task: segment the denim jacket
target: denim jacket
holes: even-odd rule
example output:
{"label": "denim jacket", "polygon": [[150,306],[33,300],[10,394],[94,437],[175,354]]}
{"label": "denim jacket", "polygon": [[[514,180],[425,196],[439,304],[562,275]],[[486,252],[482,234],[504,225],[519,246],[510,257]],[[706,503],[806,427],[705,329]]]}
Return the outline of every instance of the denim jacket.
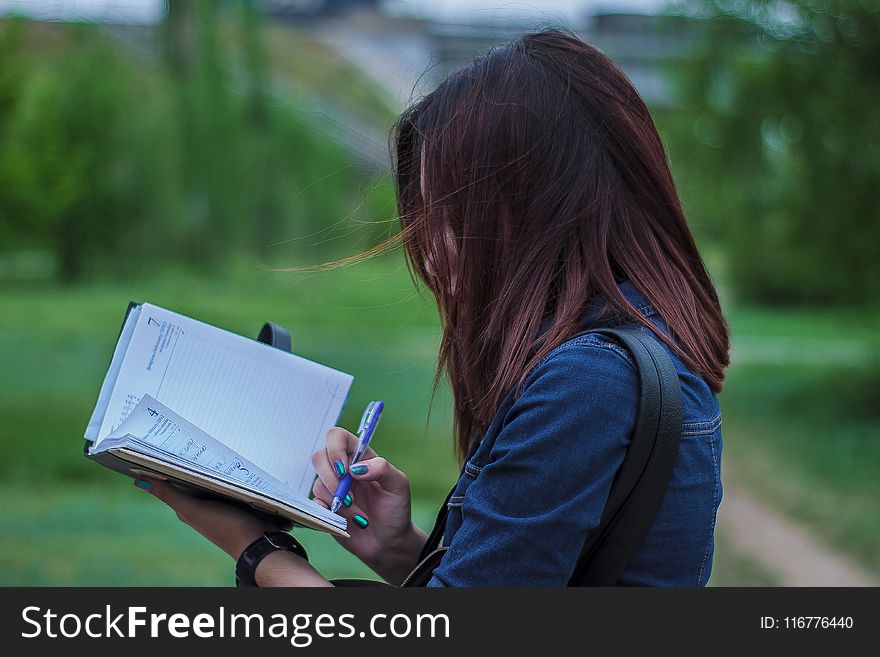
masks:
{"label": "denim jacket", "polygon": [[[516,400],[500,410],[466,462],[450,500],[443,544],[449,547],[427,586],[566,586],[588,531],[598,524],[613,480],[625,456],[636,419],[639,388],[638,374],[627,350],[601,336],[589,335],[569,339],[549,353],[529,374]],[[721,421],[717,399],[703,379],[691,372],[663,342],[678,371],[682,394],[683,421],[679,451],[667,493],[646,538],[619,579],[618,585],[665,586],[705,586],[711,572],[716,514],[722,495],[720,475]],[[629,282],[619,285],[625,297],[662,332],[667,329],[655,311]],[[602,304],[592,303],[585,314],[584,328],[614,324],[651,331],[630,319],[627,323],[599,320]]]}

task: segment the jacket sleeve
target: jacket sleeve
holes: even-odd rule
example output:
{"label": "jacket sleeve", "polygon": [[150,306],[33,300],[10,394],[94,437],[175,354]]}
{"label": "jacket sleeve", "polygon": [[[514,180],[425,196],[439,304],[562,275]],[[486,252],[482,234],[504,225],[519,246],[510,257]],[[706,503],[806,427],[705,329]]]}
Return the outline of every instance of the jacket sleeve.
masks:
{"label": "jacket sleeve", "polygon": [[639,389],[638,374],[619,348],[598,343],[575,341],[560,348],[532,371],[520,395],[507,412],[504,424],[479,475],[469,484],[461,506],[462,522],[428,585],[433,587],[502,586],[566,586],[588,531],[598,524],[615,475],[623,461],[636,420]]}

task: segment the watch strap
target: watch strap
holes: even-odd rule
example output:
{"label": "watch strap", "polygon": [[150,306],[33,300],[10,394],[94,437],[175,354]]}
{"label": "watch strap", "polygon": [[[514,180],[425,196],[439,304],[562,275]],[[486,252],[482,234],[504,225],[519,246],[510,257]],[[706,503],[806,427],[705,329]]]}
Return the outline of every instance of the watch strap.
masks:
{"label": "watch strap", "polygon": [[271,553],[278,550],[291,552],[308,561],[308,556],[304,547],[290,534],[279,531],[267,532],[255,540],[242,552],[237,561],[235,570],[236,580],[236,586],[243,587],[256,587],[255,574],[257,567],[262,560]]}

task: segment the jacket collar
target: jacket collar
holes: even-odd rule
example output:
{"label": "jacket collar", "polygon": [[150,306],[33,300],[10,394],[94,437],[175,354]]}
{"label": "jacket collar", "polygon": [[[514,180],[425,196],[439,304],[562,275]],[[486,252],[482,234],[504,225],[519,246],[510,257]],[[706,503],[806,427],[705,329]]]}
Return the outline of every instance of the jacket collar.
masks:
{"label": "jacket collar", "polygon": [[[628,318],[621,316],[619,312],[612,310],[605,299],[597,296],[592,299],[585,310],[582,321],[583,326],[589,326],[606,323],[625,323]],[[656,314],[656,311],[639,290],[630,281],[623,281],[617,286],[621,293],[636,309],[645,318]]]}
{"label": "jacket collar", "polygon": [[[588,304],[582,316],[581,325],[583,329],[600,326],[608,326],[628,323],[633,319],[623,315],[619,312],[611,309],[605,299],[596,295]],[[621,293],[636,309],[644,317],[649,317],[656,314],[656,310],[636,287],[628,281],[624,281],[617,286]],[[539,335],[547,331],[550,326],[550,320],[546,319],[540,324]]]}

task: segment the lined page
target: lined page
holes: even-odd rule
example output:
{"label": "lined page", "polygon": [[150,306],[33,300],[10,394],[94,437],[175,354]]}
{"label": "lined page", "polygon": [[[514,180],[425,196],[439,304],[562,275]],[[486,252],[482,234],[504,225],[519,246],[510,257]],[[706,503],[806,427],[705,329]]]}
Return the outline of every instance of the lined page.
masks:
{"label": "lined page", "polygon": [[210,476],[262,495],[332,524],[344,530],[347,525],[342,518],[311,500],[302,498],[268,473],[210,436],[148,395],[144,395],[140,403],[128,416],[122,425],[101,442],[101,451],[124,447],[195,472],[202,472]]}
{"label": "lined page", "polygon": [[133,444],[150,454],[158,454],[196,469],[214,473],[229,481],[269,495],[289,503],[292,491],[260,468],[196,427],[148,395],[144,395],[138,405],[120,426],[101,442],[102,451]]}
{"label": "lined page", "polygon": [[148,394],[300,494],[307,495],[314,475],[309,456],[325,442],[326,431],[337,421],[352,381],[350,375],[152,305],[144,303],[108,402],[95,449],[99,447],[101,440],[114,431],[137,405],[144,394]]}

